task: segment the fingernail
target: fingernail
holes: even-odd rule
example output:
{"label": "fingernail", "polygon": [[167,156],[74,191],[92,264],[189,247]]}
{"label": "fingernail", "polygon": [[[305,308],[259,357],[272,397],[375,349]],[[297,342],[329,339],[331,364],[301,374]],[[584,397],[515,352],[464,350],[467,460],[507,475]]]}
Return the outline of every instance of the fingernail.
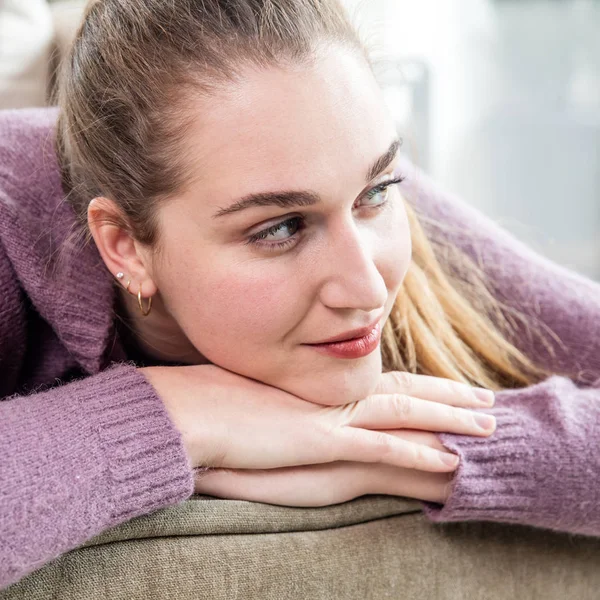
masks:
{"label": "fingernail", "polygon": [[494,428],[495,424],[496,424],[496,420],[494,416],[481,413],[474,413],[474,419],[478,426],[487,431]]}
{"label": "fingernail", "polygon": [[441,459],[444,464],[454,467],[458,465],[459,459],[457,455],[450,453],[443,452],[439,452],[440,459]]}
{"label": "fingernail", "polygon": [[485,406],[490,407],[494,405],[495,401],[495,395],[493,391],[485,388],[473,388],[473,391],[478,400]]}

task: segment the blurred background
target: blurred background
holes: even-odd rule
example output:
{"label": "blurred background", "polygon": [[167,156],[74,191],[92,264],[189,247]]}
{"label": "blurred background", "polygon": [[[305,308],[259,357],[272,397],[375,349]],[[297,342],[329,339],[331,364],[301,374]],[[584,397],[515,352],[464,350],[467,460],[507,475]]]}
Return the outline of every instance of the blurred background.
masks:
{"label": "blurred background", "polygon": [[[344,0],[362,37],[377,62],[379,79],[404,141],[404,151],[445,189],[456,193],[552,260],[600,281],[600,0],[369,0]],[[0,108],[42,105],[47,102],[47,91],[58,55],[62,54],[80,14],[82,0],[0,0]]]}
{"label": "blurred background", "polygon": [[371,53],[394,64],[382,79],[391,109],[395,111],[399,128],[405,140],[405,151],[444,187],[470,202],[525,242],[553,260],[600,281],[600,0],[365,0],[345,0]]}

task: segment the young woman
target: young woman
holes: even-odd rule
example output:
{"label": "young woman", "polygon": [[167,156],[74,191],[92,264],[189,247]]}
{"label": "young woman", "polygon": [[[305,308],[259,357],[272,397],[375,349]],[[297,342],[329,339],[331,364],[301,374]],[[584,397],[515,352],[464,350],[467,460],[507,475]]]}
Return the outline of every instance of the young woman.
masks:
{"label": "young woman", "polygon": [[[7,113],[1,119],[0,178],[0,379],[1,586],[6,586],[105,529],[199,493],[297,506],[320,506],[378,492],[419,498],[431,520],[489,520],[516,522],[599,536],[600,516],[594,482],[600,474],[600,460],[590,448],[600,440],[599,393],[591,384],[600,377],[597,285],[539,258],[458,201],[445,203],[398,153],[400,143],[361,45],[336,0],[241,0],[209,3],[196,0],[101,0],[91,3],[61,77],[58,122],[54,110]],[[88,231],[94,242],[81,244]]]}

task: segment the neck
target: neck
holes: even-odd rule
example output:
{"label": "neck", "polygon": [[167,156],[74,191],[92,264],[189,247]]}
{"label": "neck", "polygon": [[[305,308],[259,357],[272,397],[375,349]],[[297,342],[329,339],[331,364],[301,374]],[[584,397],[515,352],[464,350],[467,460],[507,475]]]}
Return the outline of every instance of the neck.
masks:
{"label": "neck", "polygon": [[189,365],[204,364],[209,363],[191,343],[165,306],[159,293],[154,296],[152,302],[152,308],[149,315],[144,317],[141,312],[136,296],[128,293],[119,285],[118,304],[117,312],[124,338],[124,344],[129,355],[146,363],[172,363]]}

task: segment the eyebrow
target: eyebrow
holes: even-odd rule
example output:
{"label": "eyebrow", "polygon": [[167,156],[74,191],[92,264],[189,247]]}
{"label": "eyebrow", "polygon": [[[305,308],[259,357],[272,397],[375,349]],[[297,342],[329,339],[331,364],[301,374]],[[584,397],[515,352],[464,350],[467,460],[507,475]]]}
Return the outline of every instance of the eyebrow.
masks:
{"label": "eyebrow", "polygon": [[[314,192],[306,190],[297,191],[266,192],[246,195],[228,207],[219,210],[213,215],[213,219],[242,211],[249,208],[255,207],[276,206],[281,208],[302,207],[314,205],[321,201],[320,196]],[[366,177],[367,184],[378,175],[384,171],[393,161],[396,156],[401,145],[401,139],[396,138],[391,144],[387,151],[374,162],[368,170]]]}

